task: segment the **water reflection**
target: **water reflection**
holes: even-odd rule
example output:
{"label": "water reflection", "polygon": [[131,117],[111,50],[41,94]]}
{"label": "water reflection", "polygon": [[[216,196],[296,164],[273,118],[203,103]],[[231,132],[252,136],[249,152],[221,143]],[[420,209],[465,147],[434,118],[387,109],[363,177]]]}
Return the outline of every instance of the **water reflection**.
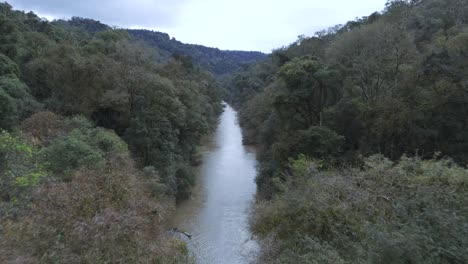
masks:
{"label": "water reflection", "polygon": [[203,163],[199,171],[198,185],[195,189],[193,197],[179,206],[174,225],[194,235],[191,240],[186,239],[191,250],[195,256],[197,263],[230,264],[250,263],[258,250],[258,244],[252,239],[248,226],[249,211],[253,202],[256,189],[254,181],[256,173],[256,161],[254,149],[243,146],[241,131],[237,121],[236,113],[230,106],[226,106],[213,140],[205,148],[203,152]]}

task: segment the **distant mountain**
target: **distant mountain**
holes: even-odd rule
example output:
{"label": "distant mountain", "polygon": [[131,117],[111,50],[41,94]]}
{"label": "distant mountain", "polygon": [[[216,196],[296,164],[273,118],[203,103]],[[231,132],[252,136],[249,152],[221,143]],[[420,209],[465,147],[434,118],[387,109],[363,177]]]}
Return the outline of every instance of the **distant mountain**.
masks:
{"label": "distant mountain", "polygon": [[193,63],[217,75],[229,73],[237,69],[244,64],[251,63],[266,57],[267,55],[260,52],[248,51],[226,51],[215,48],[206,47],[201,45],[187,44],[181,42],[171,37],[166,33],[158,32],[147,30],[128,30],[129,33],[136,39],[142,40],[149,45],[157,48],[164,52],[168,52],[171,54],[187,55],[193,58]]}
{"label": "distant mountain", "polygon": [[[182,55],[191,57],[194,64],[217,75],[221,75],[232,72],[240,68],[242,65],[254,62],[267,56],[266,54],[260,52],[248,51],[226,51],[215,48],[206,47],[201,45],[187,44],[180,42],[174,38],[170,38],[169,34],[161,32],[140,29],[138,30],[128,30],[130,35],[137,40],[141,40],[150,46],[158,49],[163,57],[169,58],[175,55],[178,56]],[[78,17],[74,17],[69,20],[57,20],[52,23],[79,28],[91,34],[94,34],[103,31],[112,29],[111,27],[100,22],[92,19]]]}

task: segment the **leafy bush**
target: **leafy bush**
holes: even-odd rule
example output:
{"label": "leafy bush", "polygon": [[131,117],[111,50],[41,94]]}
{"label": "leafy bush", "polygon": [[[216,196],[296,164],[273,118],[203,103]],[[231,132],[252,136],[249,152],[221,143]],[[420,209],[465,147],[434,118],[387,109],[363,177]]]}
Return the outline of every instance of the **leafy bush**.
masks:
{"label": "leafy bush", "polygon": [[0,77],[0,89],[2,89],[14,99],[16,104],[18,118],[23,119],[29,116],[41,108],[41,104],[37,102],[34,98],[30,93],[29,87],[18,79],[9,77]]}
{"label": "leafy bush", "polygon": [[190,197],[191,193],[191,188],[195,183],[195,176],[193,170],[193,168],[186,164],[182,164],[178,169],[176,175],[176,181],[177,187],[176,194],[176,198],[178,201],[186,199]]}
{"label": "leafy bush", "polygon": [[158,173],[154,166],[148,166],[143,168],[143,174],[147,180],[150,188],[152,197],[161,197],[168,193],[169,193],[168,187],[164,184],[161,181]]}
{"label": "leafy bush", "polygon": [[18,206],[23,204],[30,195],[29,191],[34,187],[38,185],[41,180],[47,175],[42,165],[38,159],[37,151],[18,136],[14,136],[3,130],[0,134],[0,211],[1,213],[3,203],[9,203],[9,205]]}
{"label": "leafy bush", "polygon": [[63,117],[48,111],[36,113],[24,120],[21,124],[20,129],[30,137],[33,142],[40,145],[48,145],[52,141],[58,137],[63,136],[71,130],[66,126],[65,119]]}
{"label": "leafy bush", "polygon": [[5,129],[10,130],[16,123],[18,118],[17,107],[14,99],[7,93],[1,88],[0,89],[0,129]]}
{"label": "leafy bush", "polygon": [[79,130],[73,130],[70,134],[63,138],[57,140],[42,151],[43,157],[47,164],[47,168],[55,173],[65,173],[82,166],[92,167],[104,161],[104,152],[92,145],[88,142],[89,138]]}
{"label": "leafy bush", "polygon": [[0,76],[0,129],[6,129],[11,130],[17,123],[20,119],[24,119],[42,106],[30,95],[28,87],[18,79],[16,77],[4,76]]}
{"label": "leafy bush", "polygon": [[0,53],[0,76],[5,75],[19,76],[19,72],[20,73],[18,65],[15,63],[8,57]]}
{"label": "leafy bush", "polygon": [[273,145],[273,153],[275,160],[282,161],[287,161],[290,156],[295,158],[301,153],[317,158],[323,159],[332,157],[339,153],[341,147],[344,141],[344,138],[326,127],[313,126],[306,130],[299,130],[294,132],[294,135],[288,135],[283,139]]}
{"label": "leafy bush", "polygon": [[[118,155],[127,153],[128,148],[125,142],[112,131],[101,128],[94,128],[90,121],[83,117],[77,116],[64,121],[56,120],[51,126],[62,127],[62,130],[72,130],[64,136],[59,137],[41,151],[45,163],[47,163],[47,168],[51,171],[57,174],[62,173],[66,173],[81,166],[92,167],[99,165],[105,160],[106,156]],[[36,134],[40,132],[36,130]],[[50,114],[45,115],[50,117]]]}
{"label": "leafy bush", "polygon": [[[277,263],[276,259],[281,259],[280,263],[316,263],[319,258],[321,263],[462,263],[468,262],[468,231],[465,226],[468,221],[468,170],[458,166],[450,160],[422,160],[417,157],[411,158],[403,156],[398,162],[392,162],[380,154],[365,159],[363,170],[354,169],[322,171],[320,164],[304,156],[292,161],[287,174],[287,182],[282,184],[280,191],[272,200],[259,203],[253,219],[253,229],[265,242],[263,260],[267,263]],[[324,259],[320,256],[330,256]]]}
{"label": "leafy bush", "polygon": [[89,137],[90,144],[98,148],[105,153],[109,154],[113,154],[126,153],[128,150],[127,144],[117,135],[112,131],[101,128],[97,128],[89,131],[87,136]]}
{"label": "leafy bush", "polygon": [[72,172],[69,181],[49,181],[38,187],[33,194],[31,210],[29,214],[10,221],[0,218],[2,229],[2,238],[0,242],[0,263],[13,263],[19,260],[27,260],[31,263],[92,263],[99,262],[126,263],[187,263],[189,259],[186,248],[182,242],[166,236],[163,222],[173,210],[171,203],[151,197],[146,180],[135,167],[128,155],[109,157],[103,167],[91,168],[82,167]]}

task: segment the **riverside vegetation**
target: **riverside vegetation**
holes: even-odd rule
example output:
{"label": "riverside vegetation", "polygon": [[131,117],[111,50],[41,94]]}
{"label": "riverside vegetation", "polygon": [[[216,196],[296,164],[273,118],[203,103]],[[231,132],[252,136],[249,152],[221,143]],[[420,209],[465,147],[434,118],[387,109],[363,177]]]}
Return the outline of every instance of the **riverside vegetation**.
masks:
{"label": "riverside vegetation", "polygon": [[188,198],[194,179],[191,166],[197,162],[195,150],[201,137],[212,130],[222,109],[222,97],[238,109],[245,143],[258,145],[258,199],[251,221],[252,230],[261,242],[260,263],[468,263],[468,253],[468,5],[465,0],[391,0],[383,11],[317,33],[313,37],[300,36],[297,41],[266,56],[260,53],[224,52],[195,45],[186,45],[157,32],[114,29],[90,19],[77,18],[48,22],[31,13],[16,11],[7,3],[0,3],[0,245],[0,263],[186,263],[192,261],[184,244],[166,234],[166,222],[173,212],[176,201]]}
{"label": "riverside vegetation", "polygon": [[[158,49],[137,40],[126,30],[112,28],[90,19],[77,18],[47,22],[31,12],[16,11],[7,3],[0,4],[0,263],[185,263],[191,261],[184,243],[166,235],[166,223],[173,213],[176,201],[187,198],[194,181],[192,166],[198,162],[195,151],[201,137],[212,131],[222,110],[222,92],[214,78],[201,64],[210,64],[212,57],[198,55],[199,62],[192,62],[189,54],[205,47],[185,45],[178,42],[176,50],[184,53],[171,55],[171,42]],[[263,57],[262,53],[236,52],[227,71],[258,56]],[[214,49],[204,48],[219,54],[224,52]]]}
{"label": "riverside vegetation", "polygon": [[301,36],[295,43],[274,51],[267,59],[249,66],[225,79],[231,102],[238,109],[245,142],[259,146],[258,202],[252,220],[252,230],[263,241],[260,263],[468,263],[468,88],[468,3],[464,0],[394,0],[387,3],[385,10],[317,33],[312,37]]}

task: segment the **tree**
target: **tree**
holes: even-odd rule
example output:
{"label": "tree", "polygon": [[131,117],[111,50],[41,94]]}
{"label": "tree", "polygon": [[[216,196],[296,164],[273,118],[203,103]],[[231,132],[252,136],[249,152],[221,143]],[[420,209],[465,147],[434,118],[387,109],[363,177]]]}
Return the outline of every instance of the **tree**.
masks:
{"label": "tree", "polygon": [[279,77],[285,81],[286,87],[285,92],[278,96],[275,103],[276,108],[282,113],[285,118],[293,117],[300,123],[302,128],[307,128],[313,125],[322,125],[322,115],[325,108],[335,103],[339,98],[339,80],[336,71],[330,68],[324,66],[317,61],[311,58],[306,57],[304,58],[295,59],[281,67],[278,73]]}
{"label": "tree", "polygon": [[338,68],[342,70],[347,77],[345,83],[348,93],[357,93],[364,101],[375,101],[387,96],[391,96],[397,87],[401,70],[405,64],[409,64],[414,52],[414,47],[407,34],[400,25],[380,20],[372,24],[365,25],[352,31],[343,33],[331,45],[328,49],[327,54],[333,64]]}

